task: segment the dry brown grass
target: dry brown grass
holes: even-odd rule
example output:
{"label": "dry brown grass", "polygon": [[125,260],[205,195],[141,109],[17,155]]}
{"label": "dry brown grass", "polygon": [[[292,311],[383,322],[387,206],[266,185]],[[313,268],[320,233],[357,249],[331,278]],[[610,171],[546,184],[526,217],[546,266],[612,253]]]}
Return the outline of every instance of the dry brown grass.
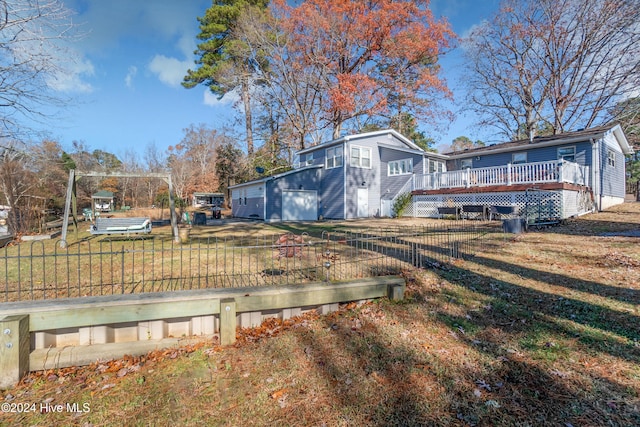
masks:
{"label": "dry brown grass", "polygon": [[[13,390],[2,392],[2,402],[36,403],[37,413],[0,414],[1,425],[258,425],[349,426],[353,425],[556,426],[640,426],[640,238],[602,236],[609,231],[640,230],[640,203],[622,205],[608,212],[583,217],[559,226],[520,235],[497,236],[485,254],[436,269],[407,271],[407,299],[399,304],[384,300],[359,306],[350,303],[330,316],[308,315],[287,323],[272,320],[255,329],[238,331],[238,345],[222,348],[211,342],[83,368],[32,374]],[[76,414],[39,413],[40,404],[89,403],[91,412]]]}

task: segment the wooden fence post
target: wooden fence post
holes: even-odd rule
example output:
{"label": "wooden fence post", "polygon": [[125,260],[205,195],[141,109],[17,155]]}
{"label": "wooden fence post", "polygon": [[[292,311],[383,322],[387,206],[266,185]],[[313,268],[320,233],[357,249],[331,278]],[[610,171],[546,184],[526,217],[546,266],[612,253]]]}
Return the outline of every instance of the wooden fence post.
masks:
{"label": "wooden fence post", "polygon": [[29,334],[29,315],[21,315],[19,316],[8,316],[0,320],[0,389],[6,389],[15,385],[29,370],[30,337]]}
{"label": "wooden fence post", "polygon": [[236,329],[237,325],[236,314],[236,303],[234,298],[226,298],[220,300],[220,345],[230,345],[235,343],[236,339]]}
{"label": "wooden fence post", "polygon": [[388,298],[393,301],[401,301],[404,299],[405,283],[400,283],[402,284],[389,284],[388,287]]}

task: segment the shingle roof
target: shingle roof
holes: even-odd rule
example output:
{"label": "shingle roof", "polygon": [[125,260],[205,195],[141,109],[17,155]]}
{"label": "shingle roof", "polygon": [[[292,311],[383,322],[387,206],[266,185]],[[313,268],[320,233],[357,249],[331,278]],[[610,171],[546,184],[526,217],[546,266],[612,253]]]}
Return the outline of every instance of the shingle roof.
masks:
{"label": "shingle roof", "polygon": [[532,142],[530,139],[523,139],[514,141],[495,144],[481,147],[446,153],[449,157],[463,157],[467,154],[471,154],[476,155],[477,153],[490,152],[495,150],[506,151],[504,150],[516,149],[524,147],[533,147],[537,145],[555,144],[553,143],[561,144],[565,143],[569,140],[583,139],[586,141],[592,138],[594,139],[601,138],[606,133],[615,129],[618,125],[608,125],[588,129],[570,132],[566,132],[561,134],[535,137]]}

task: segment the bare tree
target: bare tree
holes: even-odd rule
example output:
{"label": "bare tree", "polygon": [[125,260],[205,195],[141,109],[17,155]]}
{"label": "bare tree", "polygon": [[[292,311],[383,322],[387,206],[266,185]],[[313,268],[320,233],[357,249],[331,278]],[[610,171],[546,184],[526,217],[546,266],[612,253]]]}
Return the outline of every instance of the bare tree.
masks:
{"label": "bare tree", "polygon": [[218,188],[219,183],[215,168],[215,162],[217,154],[216,148],[225,141],[225,137],[216,130],[207,128],[204,124],[196,126],[192,125],[188,128],[184,129],[185,135],[178,145],[169,147],[168,158],[168,164],[171,170],[173,183],[176,195],[180,198],[185,199],[195,191],[213,191]]}
{"label": "bare tree", "polygon": [[[120,178],[120,184],[122,199],[122,206],[127,206],[127,194],[128,196],[129,203],[135,207],[139,207],[138,193],[137,189],[140,183],[140,178],[126,177],[127,176]],[[121,171],[125,173],[136,174],[141,172],[141,168],[137,152],[130,150],[126,150],[123,156],[123,159],[121,167]]]}
{"label": "bare tree", "polygon": [[[165,156],[157,147],[153,141],[146,146],[143,156],[144,158],[144,167],[148,172],[155,173],[163,172],[167,170],[167,160]],[[147,178],[144,181],[146,185],[146,189],[148,197],[149,204],[153,204],[159,192],[160,188],[165,186],[165,183],[157,179]]]}
{"label": "bare tree", "polygon": [[9,224],[11,229],[16,232],[23,232],[38,228],[43,224],[46,208],[61,208],[64,199],[66,179],[62,155],[63,151],[56,141],[45,140],[38,144],[34,143],[26,144],[14,141],[4,141],[0,149],[0,204],[5,204],[9,206]]}
{"label": "bare tree", "polygon": [[0,0],[0,137],[17,140],[34,130],[26,125],[27,120],[39,122],[47,118],[42,105],[64,106],[67,101],[53,88],[56,78],[63,74],[62,62],[70,60],[70,54],[63,48],[63,42],[69,40],[75,27],[71,19],[71,11],[66,8],[61,0]]}
{"label": "bare tree", "polygon": [[234,29],[235,37],[245,40],[247,52],[246,56],[269,57],[268,67],[255,67],[255,77],[263,83],[253,97],[263,106],[259,120],[263,124],[262,129],[268,129],[270,135],[264,140],[276,139],[282,144],[295,150],[304,148],[309,141],[321,141],[317,126],[320,121],[320,115],[323,93],[317,78],[323,70],[304,70],[302,64],[291,60],[288,51],[291,36],[280,29],[278,22],[272,15],[253,8],[245,8],[238,20]]}
{"label": "bare tree", "polygon": [[480,125],[494,126],[507,138],[521,138],[537,131],[556,133],[588,127],[605,122],[611,117],[607,113],[616,103],[629,97],[636,91],[640,80],[640,2],[636,0],[524,0],[505,0],[494,18],[473,30],[465,43],[465,51],[469,60],[465,80],[469,88],[468,104],[481,118]]}

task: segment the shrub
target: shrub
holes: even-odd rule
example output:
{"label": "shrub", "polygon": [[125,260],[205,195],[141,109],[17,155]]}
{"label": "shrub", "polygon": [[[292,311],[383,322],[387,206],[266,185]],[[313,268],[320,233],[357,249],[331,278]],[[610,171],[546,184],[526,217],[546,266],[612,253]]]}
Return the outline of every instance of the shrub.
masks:
{"label": "shrub", "polygon": [[405,213],[412,200],[412,195],[408,192],[402,194],[397,197],[393,205],[393,211],[395,217],[402,217]]}

